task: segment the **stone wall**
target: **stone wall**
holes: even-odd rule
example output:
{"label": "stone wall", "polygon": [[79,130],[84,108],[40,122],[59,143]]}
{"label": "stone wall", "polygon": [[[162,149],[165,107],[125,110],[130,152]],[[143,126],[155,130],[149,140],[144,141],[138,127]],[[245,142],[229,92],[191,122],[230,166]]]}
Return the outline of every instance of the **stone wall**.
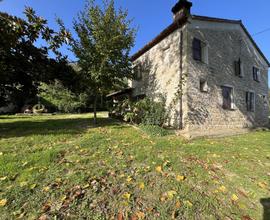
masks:
{"label": "stone wall", "polygon": [[179,97],[177,94],[178,90],[179,92],[180,74],[180,29],[175,31],[136,60],[133,63],[135,69],[139,69],[142,73],[142,79],[138,81],[134,80],[129,85],[135,89],[133,96],[136,96],[141,94],[145,94],[149,97],[153,97],[156,101],[161,99],[165,100],[168,112],[169,112],[169,118],[168,125],[173,127],[178,128],[180,123],[180,110]]}
{"label": "stone wall", "polygon": [[[250,128],[256,126],[264,126],[268,121],[269,106],[265,106],[261,95],[268,95],[268,70],[267,63],[255,49],[250,40],[238,24],[232,24],[198,21],[193,20],[188,26],[187,41],[187,45],[186,49],[187,53],[187,103],[188,107],[184,120],[186,133],[198,132],[202,134],[210,134],[218,130]],[[208,64],[193,60],[192,52],[192,42],[194,37],[198,38],[208,46]],[[228,85],[234,88],[234,100],[235,106],[234,110],[226,110],[222,108],[222,92],[221,85]],[[246,105],[246,91],[251,91],[255,92],[255,112],[248,112]],[[240,57],[243,63],[244,78],[235,75],[234,61],[237,61]],[[261,81],[257,82],[253,80],[253,66],[259,67],[261,74]],[[200,79],[206,80],[209,87],[209,92],[200,92]]]}

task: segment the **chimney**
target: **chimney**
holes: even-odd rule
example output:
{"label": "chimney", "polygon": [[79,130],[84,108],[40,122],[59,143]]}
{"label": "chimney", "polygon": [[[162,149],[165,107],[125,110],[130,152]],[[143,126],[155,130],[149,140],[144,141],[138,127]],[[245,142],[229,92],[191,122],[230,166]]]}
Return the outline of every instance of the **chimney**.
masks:
{"label": "chimney", "polygon": [[192,6],[192,3],[187,0],[179,0],[177,4],[172,8],[172,11],[174,15],[174,20],[177,20],[184,17],[187,18],[190,14],[190,10]]}

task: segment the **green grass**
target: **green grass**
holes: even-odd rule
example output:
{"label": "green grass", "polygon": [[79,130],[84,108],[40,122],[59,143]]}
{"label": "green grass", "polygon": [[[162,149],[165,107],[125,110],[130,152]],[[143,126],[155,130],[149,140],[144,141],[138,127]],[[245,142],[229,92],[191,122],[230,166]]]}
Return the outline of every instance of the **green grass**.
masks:
{"label": "green grass", "polygon": [[[0,207],[0,219],[36,219],[40,217],[52,219],[122,219],[170,219],[262,219],[264,211],[259,199],[270,198],[269,182],[270,174],[270,132],[264,131],[238,136],[219,139],[200,139],[192,141],[186,141],[170,132],[164,136],[149,135],[142,130],[107,118],[105,113],[100,113],[98,126],[93,128],[90,114],[74,115],[39,116],[0,116]],[[5,198],[8,202],[4,205]]]}

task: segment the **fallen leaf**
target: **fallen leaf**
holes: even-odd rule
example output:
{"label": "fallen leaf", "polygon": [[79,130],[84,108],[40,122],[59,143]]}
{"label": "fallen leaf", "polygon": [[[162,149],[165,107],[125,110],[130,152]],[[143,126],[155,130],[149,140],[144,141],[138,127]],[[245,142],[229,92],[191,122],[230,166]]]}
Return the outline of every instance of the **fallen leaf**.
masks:
{"label": "fallen leaf", "polygon": [[182,206],[181,205],[180,201],[177,201],[175,205],[175,208],[178,209]]}
{"label": "fallen leaf", "polygon": [[122,197],[125,199],[129,200],[131,195],[132,194],[125,192],[127,193],[124,193]]}
{"label": "fallen leaf", "polygon": [[187,206],[192,207],[194,205],[188,200],[187,200],[184,202]]}
{"label": "fallen leaf", "polygon": [[126,180],[128,183],[132,181],[132,177],[128,176]]}
{"label": "fallen leaf", "polygon": [[145,218],[145,214],[143,212],[139,211],[136,213],[136,216],[140,219],[144,219]]}
{"label": "fallen leaf", "polygon": [[37,184],[32,184],[31,186],[30,184],[30,189],[33,189],[37,187]]}
{"label": "fallen leaf", "polygon": [[160,201],[163,202],[167,199],[163,196],[161,198],[160,196]]}
{"label": "fallen leaf", "polygon": [[186,178],[186,177],[181,175],[177,175],[176,177],[176,181],[180,182],[185,180]]}
{"label": "fallen leaf", "polygon": [[160,173],[162,172],[162,167],[161,166],[157,166],[156,169],[157,172]]}
{"label": "fallen leaf", "polygon": [[1,199],[0,202],[0,207],[2,207],[6,205],[7,203],[7,199]]}
{"label": "fallen leaf", "polygon": [[173,199],[174,195],[178,194],[177,193],[176,191],[172,190],[171,190],[167,192],[166,195],[169,200]]}
{"label": "fallen leaf", "polygon": [[259,187],[263,188],[263,189],[267,187],[267,183],[263,182],[259,182],[258,185]]}
{"label": "fallen leaf", "polygon": [[145,187],[145,186],[143,182],[142,181],[139,185],[139,187],[142,191]]}
{"label": "fallen leaf", "polygon": [[90,187],[90,184],[87,184],[83,186],[83,189],[86,189]]}
{"label": "fallen leaf", "polygon": [[39,217],[38,220],[49,220],[49,217],[47,215],[43,215]]}
{"label": "fallen leaf", "polygon": [[50,189],[50,187],[48,186],[44,187],[43,187],[42,191],[44,192],[48,192]]}
{"label": "fallen leaf", "polygon": [[63,196],[62,196],[60,200],[62,201],[60,202],[64,202],[67,198],[67,196],[65,195]]}
{"label": "fallen leaf", "polygon": [[122,212],[119,212],[117,216],[117,220],[123,220],[124,219],[123,214]]}
{"label": "fallen leaf", "polygon": [[20,187],[25,187],[28,183],[25,181],[21,182],[20,183]]}
{"label": "fallen leaf", "polygon": [[42,211],[45,212],[49,211],[51,208],[51,204],[49,203],[47,203],[42,206]]}
{"label": "fallen leaf", "polygon": [[5,177],[1,177],[0,180],[1,181],[3,181],[7,179],[7,176],[3,176]]}
{"label": "fallen leaf", "polygon": [[163,163],[163,167],[170,167],[171,166],[171,162],[167,160]]}
{"label": "fallen leaf", "polygon": [[21,165],[24,167],[29,163],[27,162],[25,162]]}
{"label": "fallen leaf", "polygon": [[242,216],[241,220],[252,220],[252,218],[246,215],[247,216]]}
{"label": "fallen leaf", "polygon": [[231,198],[231,200],[235,202],[238,201],[239,198],[238,197],[236,194],[233,194]]}
{"label": "fallen leaf", "polygon": [[221,186],[221,188],[220,186],[218,190],[221,192],[225,193],[227,190],[225,186]]}

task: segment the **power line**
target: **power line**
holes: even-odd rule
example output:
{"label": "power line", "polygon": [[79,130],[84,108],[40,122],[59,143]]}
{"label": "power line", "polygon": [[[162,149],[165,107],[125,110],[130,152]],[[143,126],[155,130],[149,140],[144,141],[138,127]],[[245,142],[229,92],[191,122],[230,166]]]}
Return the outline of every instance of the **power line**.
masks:
{"label": "power line", "polygon": [[263,30],[252,35],[252,36],[256,36],[263,33],[270,31],[270,28],[266,28],[268,29]]}

